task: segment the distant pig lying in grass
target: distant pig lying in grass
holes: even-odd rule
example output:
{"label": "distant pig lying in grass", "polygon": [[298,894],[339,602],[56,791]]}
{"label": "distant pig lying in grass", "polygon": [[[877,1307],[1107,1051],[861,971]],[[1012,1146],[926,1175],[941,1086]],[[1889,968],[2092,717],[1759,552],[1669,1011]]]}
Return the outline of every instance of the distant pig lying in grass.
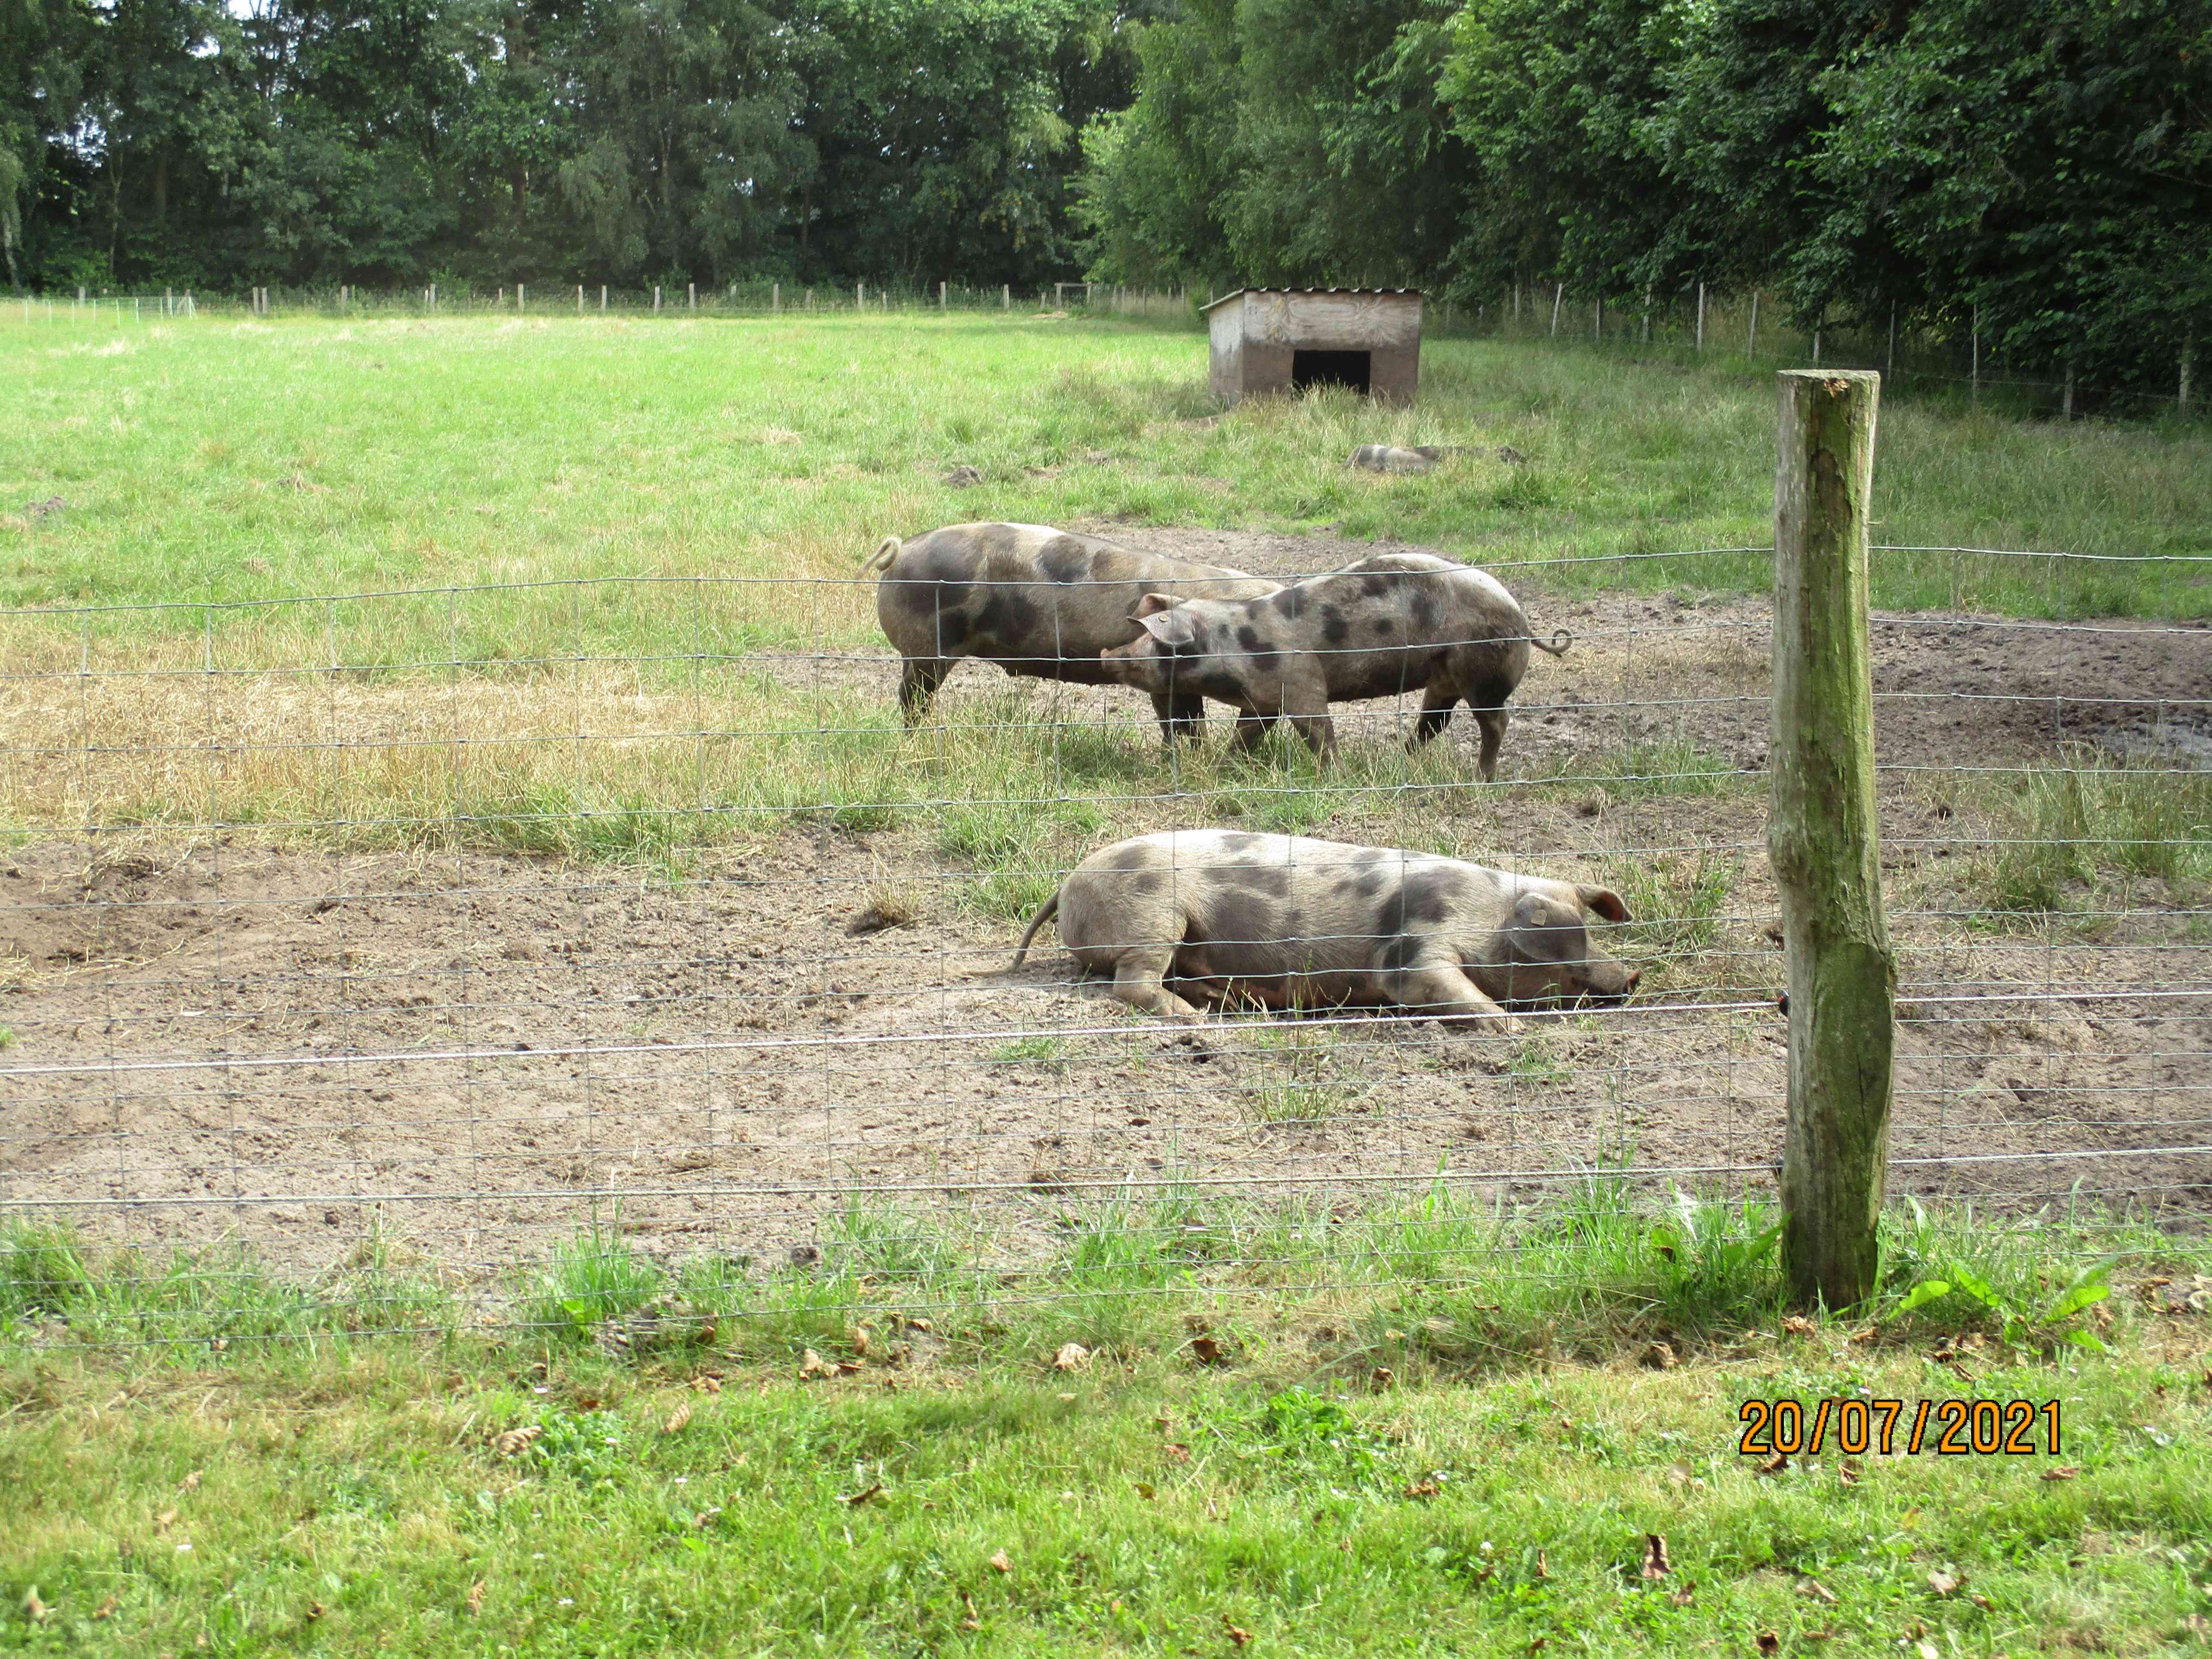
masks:
{"label": "distant pig lying in grass", "polygon": [[[972,523],[947,526],[905,541],[886,537],[860,573],[881,571],[877,606],[884,632],[904,658],[899,693],[907,725],[919,721],[947,672],[964,656],[994,660],[1011,674],[1092,684],[1106,681],[1100,654],[1140,635],[1132,611],[1148,593],[1239,599],[1273,592],[1279,584],[1234,569],[1176,559],[1042,526],[1006,523]],[[1164,740],[1203,733],[1203,702],[1195,685],[1152,696]]]}
{"label": "distant pig lying in grass", "polygon": [[1231,599],[1147,593],[1133,614],[1145,631],[1130,643],[1101,653],[1107,676],[1163,698],[1212,697],[1239,707],[1238,744],[1252,748],[1277,719],[1287,719],[1322,759],[1334,758],[1337,744],[1328,711],[1332,702],[1424,692],[1422,711],[1411,744],[1423,743],[1447,726],[1457,702],[1467,702],[1480,729],[1480,775],[1493,779],[1507,722],[1504,707],[1528,669],[1531,644],[1557,656],[1571,641],[1563,630],[1549,643],[1533,640],[1522,607],[1495,577],[1428,554],[1380,555],[1257,598]]}
{"label": "distant pig lying in grass", "polygon": [[1113,975],[1115,995],[1135,1007],[1182,1021],[1200,1019],[1200,1009],[1166,981],[1209,1002],[1252,1001],[1287,1007],[1382,1004],[1503,1033],[1516,1028],[1504,1004],[1621,1002],[1636,988],[1641,975],[1591,942],[1585,915],[1622,923],[1629,913],[1613,890],[1510,873],[1439,856],[1292,836],[1203,829],[1151,834],[1105,847],[1082,861],[1029,924],[1012,966],[1018,969],[1042,925],[1057,914],[1061,938],[1085,972]]}

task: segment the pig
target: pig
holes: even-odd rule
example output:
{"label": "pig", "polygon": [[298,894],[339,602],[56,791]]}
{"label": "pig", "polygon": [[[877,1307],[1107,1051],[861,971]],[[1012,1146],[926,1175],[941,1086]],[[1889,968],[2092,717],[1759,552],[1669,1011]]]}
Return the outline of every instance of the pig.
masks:
{"label": "pig", "polygon": [[[945,527],[908,540],[886,536],[860,573],[882,572],[876,600],[882,629],[903,657],[900,697],[906,724],[918,724],[945,674],[963,656],[993,660],[1011,674],[1092,684],[1108,683],[1101,653],[1137,638],[1143,629],[1132,612],[1148,593],[1233,599],[1265,596],[1280,585],[1242,571],[1128,550],[1103,540],[1042,526],[971,522]],[[1158,692],[1152,698],[1164,743],[1202,735],[1204,712],[1201,696],[1194,688]]]}
{"label": "pig", "polygon": [[1440,856],[1284,835],[1200,829],[1156,833],[1113,843],[1087,856],[1030,921],[1009,970],[1018,969],[1043,922],[1057,915],[1061,939],[1085,973],[1111,973],[1115,996],[1139,1009],[1185,1023],[1201,1020],[1200,1008],[1166,981],[1209,1003],[1253,1002],[1284,1009],[1367,1004],[1395,1007],[1491,1032],[1512,1033],[1517,1022],[1504,1004],[1622,1003],[1637,988],[1641,975],[1591,942],[1585,918],[1620,924],[1630,915],[1612,889],[1521,875]]}
{"label": "pig", "polygon": [[1330,702],[1424,691],[1422,710],[1408,746],[1425,743],[1447,726],[1458,702],[1468,702],[1480,729],[1480,775],[1493,780],[1507,721],[1504,706],[1527,671],[1531,645],[1558,656],[1571,640],[1562,629],[1548,643],[1533,638],[1520,605],[1486,572],[1422,553],[1382,554],[1255,598],[1218,598],[1147,592],[1132,613],[1145,630],[1131,642],[1101,653],[1109,676],[1161,698],[1212,697],[1239,707],[1239,746],[1254,747],[1277,719],[1287,719],[1325,762],[1337,754]]}

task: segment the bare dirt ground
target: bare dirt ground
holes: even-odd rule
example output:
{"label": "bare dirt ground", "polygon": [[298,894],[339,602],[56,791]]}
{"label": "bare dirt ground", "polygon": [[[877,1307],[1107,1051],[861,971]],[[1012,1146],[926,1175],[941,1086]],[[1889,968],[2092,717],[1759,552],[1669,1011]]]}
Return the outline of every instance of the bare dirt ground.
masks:
{"label": "bare dirt ground", "polygon": [[[148,834],[121,853],[59,836],[0,856],[0,1201],[53,1206],[98,1237],[179,1243],[234,1234],[303,1271],[335,1261],[377,1212],[384,1226],[454,1267],[489,1273],[531,1258],[597,1213],[652,1250],[781,1259],[858,1189],[984,1216],[1013,1252],[1073,1203],[1128,1177],[1357,1203],[1439,1172],[1516,1200],[1608,1157],[1694,1188],[1765,1191],[1781,1148],[1785,1023],[1771,1007],[1781,969],[1765,853],[1765,607],[1692,596],[1559,598],[1517,582],[1536,630],[1573,629],[1573,651],[1531,670],[1506,746],[1508,785],[1468,794],[1468,854],[1656,894],[1662,905],[1721,884],[1704,926],[1632,936],[1664,958],[1632,1006],[1492,1039],[1371,1017],[1182,1039],[1079,982],[1049,931],[1021,973],[1000,974],[1020,925],[975,902],[973,871],[941,853],[927,822],[865,835],[825,826],[693,859],[685,875],[481,855],[346,854]],[[2201,898],[2148,881],[2081,896],[2086,916],[2042,936],[1963,917],[1990,829],[1973,771],[2056,764],[2083,750],[2201,765],[2212,738],[2212,631],[2133,624],[2021,625],[1970,616],[1882,617],[1875,630],[1887,866],[1904,981],[1895,1186],[2020,1202],[2083,1192],[2203,1218],[2212,1194],[2212,941]],[[1324,538],[1130,530],[1125,540],[1265,571],[1317,571],[1372,550]],[[1383,842],[1416,806],[1386,793],[1362,796],[1309,833]],[[1743,772],[1688,788],[1621,783],[1618,757],[1650,753]],[[1138,723],[1149,710],[1120,691],[1028,687],[1036,706]],[[997,669],[965,664],[941,694],[945,719],[1007,693]],[[1406,709],[1340,710],[1346,745],[1385,742]],[[870,933],[848,930],[888,892],[912,907],[912,921]],[[1206,822],[1208,799],[1182,795],[1132,827]],[[887,652],[847,667],[889,701],[897,666]]]}

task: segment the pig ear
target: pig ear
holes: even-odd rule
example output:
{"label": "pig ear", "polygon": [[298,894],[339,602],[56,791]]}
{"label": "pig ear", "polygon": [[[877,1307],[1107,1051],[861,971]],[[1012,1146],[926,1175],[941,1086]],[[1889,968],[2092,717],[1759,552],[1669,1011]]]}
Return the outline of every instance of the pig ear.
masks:
{"label": "pig ear", "polygon": [[1523,893],[1516,903],[1508,928],[1512,949],[1525,960],[1535,963],[1564,963],[1584,960],[1588,952],[1587,940],[1579,914],[1536,892]]}
{"label": "pig ear", "polygon": [[1620,896],[1610,889],[1579,884],[1575,890],[1583,908],[1610,922],[1623,923],[1631,920],[1630,914]]}
{"label": "pig ear", "polygon": [[1158,592],[1151,592],[1144,595],[1130,615],[1129,620],[1139,621],[1182,603],[1178,598]]}
{"label": "pig ear", "polygon": [[1147,632],[1163,645],[1173,647],[1190,644],[1195,639],[1195,623],[1187,613],[1178,609],[1171,608],[1163,611],[1140,615],[1138,619]]}

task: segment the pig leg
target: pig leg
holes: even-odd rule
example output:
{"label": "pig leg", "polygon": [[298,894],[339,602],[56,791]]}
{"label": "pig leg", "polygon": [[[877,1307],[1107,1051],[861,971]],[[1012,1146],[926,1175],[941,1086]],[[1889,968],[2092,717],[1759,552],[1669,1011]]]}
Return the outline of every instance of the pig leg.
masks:
{"label": "pig leg", "polygon": [[1495,781],[1498,759],[1508,722],[1507,710],[1501,707],[1473,708],[1474,715],[1480,732],[1480,745],[1478,763],[1479,776],[1485,781]]}
{"label": "pig leg", "polygon": [[1279,717],[1273,713],[1239,713],[1237,723],[1234,747],[1238,752],[1249,754],[1257,750],[1264,742],[1267,733]]}
{"label": "pig leg", "polygon": [[905,724],[911,726],[918,723],[929,707],[935,692],[957,660],[951,658],[908,658],[903,660],[899,695]]}
{"label": "pig leg", "polygon": [[1113,992],[1116,998],[1139,1010],[1183,1023],[1202,1023],[1202,1014],[1194,1006],[1165,988],[1164,975],[1174,966],[1175,947],[1163,946],[1154,950],[1133,949],[1123,953],[1116,961]]}
{"label": "pig leg", "polygon": [[1487,1034],[1512,1035],[1516,1030],[1516,1019],[1481,992],[1455,963],[1437,962],[1417,964],[1385,977],[1384,985],[1394,1002],[1411,1012],[1454,1024],[1471,1024]]}
{"label": "pig leg", "polygon": [[1456,690],[1449,685],[1432,682],[1426,690],[1421,712],[1413,734],[1407,745],[1410,750],[1427,742],[1448,727],[1459,697]]}
{"label": "pig leg", "polygon": [[1203,738],[1205,720],[1203,699],[1200,696],[1154,694],[1152,699],[1164,744],[1171,746],[1178,738],[1198,741]]}
{"label": "pig leg", "polygon": [[1329,714],[1326,685],[1285,680],[1282,705],[1283,717],[1288,720],[1324,765],[1338,759],[1338,744]]}

